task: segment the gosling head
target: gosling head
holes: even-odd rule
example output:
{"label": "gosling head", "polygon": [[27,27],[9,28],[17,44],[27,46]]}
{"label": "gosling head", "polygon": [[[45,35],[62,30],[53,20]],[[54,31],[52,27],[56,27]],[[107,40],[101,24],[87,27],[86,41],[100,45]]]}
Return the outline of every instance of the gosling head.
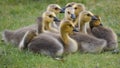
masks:
{"label": "gosling head", "polygon": [[73,12],[75,12],[74,8],[70,7],[69,7],[65,9],[65,18],[69,19],[67,20],[72,20],[76,19],[75,13]]}
{"label": "gosling head", "polygon": [[67,3],[65,7],[61,8],[65,11],[66,8],[71,7],[75,4],[77,3],[75,2],[69,2],[71,3]]}
{"label": "gosling head", "polygon": [[42,18],[43,16],[43,21],[49,23],[51,23],[55,21],[55,22],[59,22],[61,21],[57,18],[55,13],[50,11],[47,11],[43,13]]}
{"label": "gosling head", "polygon": [[53,13],[57,14],[60,13],[64,13],[64,11],[59,5],[55,4],[50,4],[49,6],[48,4],[47,11],[55,12]]}
{"label": "gosling head", "polygon": [[77,3],[75,2],[69,2],[71,3],[67,3],[65,7],[71,7],[75,4]]}
{"label": "gosling head", "polygon": [[101,17],[97,15],[94,16],[98,19],[92,19],[89,24],[91,29],[94,27],[102,26],[101,19]]}
{"label": "gosling head", "polygon": [[90,22],[91,20],[95,20],[99,19],[95,17],[94,14],[89,11],[83,11],[80,13],[80,17],[79,17],[81,20],[82,21],[86,23],[86,22]]}
{"label": "gosling head", "polygon": [[37,32],[35,31],[28,31],[28,33],[26,39],[27,40],[31,41],[36,35],[37,37]]}
{"label": "gosling head", "polygon": [[74,32],[72,31],[76,31],[76,28],[75,28],[73,23],[71,22],[73,21],[65,20],[61,22],[62,24],[60,26],[60,32],[65,32],[63,33],[70,34]]}
{"label": "gosling head", "polygon": [[85,10],[85,6],[84,5],[80,3],[77,3],[73,5],[73,7],[75,10],[75,15],[78,16],[80,12],[84,11]]}

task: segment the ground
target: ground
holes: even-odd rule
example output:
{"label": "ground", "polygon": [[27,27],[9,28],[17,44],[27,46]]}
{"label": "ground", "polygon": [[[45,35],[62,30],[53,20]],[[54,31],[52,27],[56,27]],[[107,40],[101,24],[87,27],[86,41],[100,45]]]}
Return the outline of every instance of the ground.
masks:
{"label": "ground", "polygon": [[[87,10],[89,10],[95,14],[98,15],[100,15],[102,19],[102,23],[107,27],[112,28],[119,36],[118,35],[118,40],[120,40],[120,4],[119,6],[120,0],[0,0],[0,32],[6,29],[14,30],[22,27],[30,25],[36,23],[36,18],[42,14],[46,9],[47,5],[55,3],[58,4],[62,7],[63,7],[69,2],[76,2],[83,3],[87,8]],[[112,54],[112,52],[107,52],[99,54],[87,54],[76,52],[78,53],[68,55],[64,57],[64,61],[56,61],[49,57],[37,54],[27,51],[19,51],[18,48],[10,44],[5,44],[2,42],[0,42],[0,68],[120,68],[120,53],[118,54]],[[61,20],[63,18],[63,14],[59,14],[58,16]],[[119,43],[119,48],[117,49],[120,49],[120,45]],[[1,40],[1,35],[0,38]]]}

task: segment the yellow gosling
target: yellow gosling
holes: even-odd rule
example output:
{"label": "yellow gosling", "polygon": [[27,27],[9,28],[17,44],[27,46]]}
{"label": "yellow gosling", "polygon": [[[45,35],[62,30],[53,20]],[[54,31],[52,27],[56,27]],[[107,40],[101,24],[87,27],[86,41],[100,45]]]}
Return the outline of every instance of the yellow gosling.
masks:
{"label": "yellow gosling", "polygon": [[[73,53],[77,51],[78,47],[76,41],[69,37],[69,33],[70,34],[73,32],[74,28],[74,26],[72,22],[67,20],[65,20],[61,22],[62,24],[60,26],[60,34],[58,34],[50,32],[48,33],[49,32],[42,33],[36,36],[31,40],[29,41],[31,41],[27,46],[29,50],[33,52],[42,54],[53,57],[54,58],[58,58],[60,55],[61,57],[64,52],[71,53]],[[24,41],[23,39],[24,43],[28,40],[24,39]],[[29,37],[27,34],[25,38]]]}

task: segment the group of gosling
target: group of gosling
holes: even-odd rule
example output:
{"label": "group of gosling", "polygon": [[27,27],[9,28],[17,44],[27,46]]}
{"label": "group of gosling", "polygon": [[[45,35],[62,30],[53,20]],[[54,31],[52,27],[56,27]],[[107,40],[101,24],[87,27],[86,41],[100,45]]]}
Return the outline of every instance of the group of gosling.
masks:
{"label": "group of gosling", "polygon": [[[117,49],[118,45],[117,38],[116,34],[112,29],[104,27],[102,23],[101,22],[101,18],[97,15],[95,15],[91,12],[85,9],[85,7],[83,4],[74,2],[70,2],[72,3],[65,4],[67,5],[63,8],[56,4],[49,4],[46,10],[42,15],[42,16],[37,18],[37,24],[33,24],[29,26],[23,27],[19,29],[14,30],[4,30],[2,33],[2,40],[6,43],[10,43],[16,46],[21,50],[27,49],[35,53],[38,53],[46,55],[56,59],[62,56],[64,55],[62,54],[68,54],[78,52],[76,51],[87,53],[100,53],[105,51],[109,51]],[[59,13],[64,13],[64,18],[61,20],[59,20],[55,15]]]}

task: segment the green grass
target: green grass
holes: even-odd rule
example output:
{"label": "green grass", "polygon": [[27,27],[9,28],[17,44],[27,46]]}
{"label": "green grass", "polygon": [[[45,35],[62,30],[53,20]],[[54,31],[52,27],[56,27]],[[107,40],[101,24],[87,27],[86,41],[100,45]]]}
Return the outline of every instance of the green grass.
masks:
{"label": "green grass", "polygon": [[[48,4],[55,3],[56,3],[63,7],[66,3],[71,2],[73,1],[82,3],[86,6],[88,10],[92,11],[93,13],[101,16],[102,17],[102,21],[104,25],[113,29],[116,33],[120,33],[119,31],[120,27],[120,4],[119,6],[120,0],[55,0],[57,1],[53,0],[0,0],[0,32],[5,29],[10,29],[12,30],[35,23],[36,23],[36,18],[42,14],[45,10]],[[99,54],[88,54],[76,53],[71,55],[65,56],[65,60],[64,62],[56,61],[49,57],[37,54],[36,54],[26,51],[21,52],[17,49],[19,48],[13,47],[13,46],[9,44],[5,44],[1,42],[0,43],[0,68],[120,68],[120,54],[112,54],[111,52],[107,52]],[[59,14],[58,16],[59,18],[63,18],[63,14]],[[120,40],[120,37],[117,38]],[[120,50],[120,45],[119,48]],[[1,39],[1,35],[0,37]]]}

